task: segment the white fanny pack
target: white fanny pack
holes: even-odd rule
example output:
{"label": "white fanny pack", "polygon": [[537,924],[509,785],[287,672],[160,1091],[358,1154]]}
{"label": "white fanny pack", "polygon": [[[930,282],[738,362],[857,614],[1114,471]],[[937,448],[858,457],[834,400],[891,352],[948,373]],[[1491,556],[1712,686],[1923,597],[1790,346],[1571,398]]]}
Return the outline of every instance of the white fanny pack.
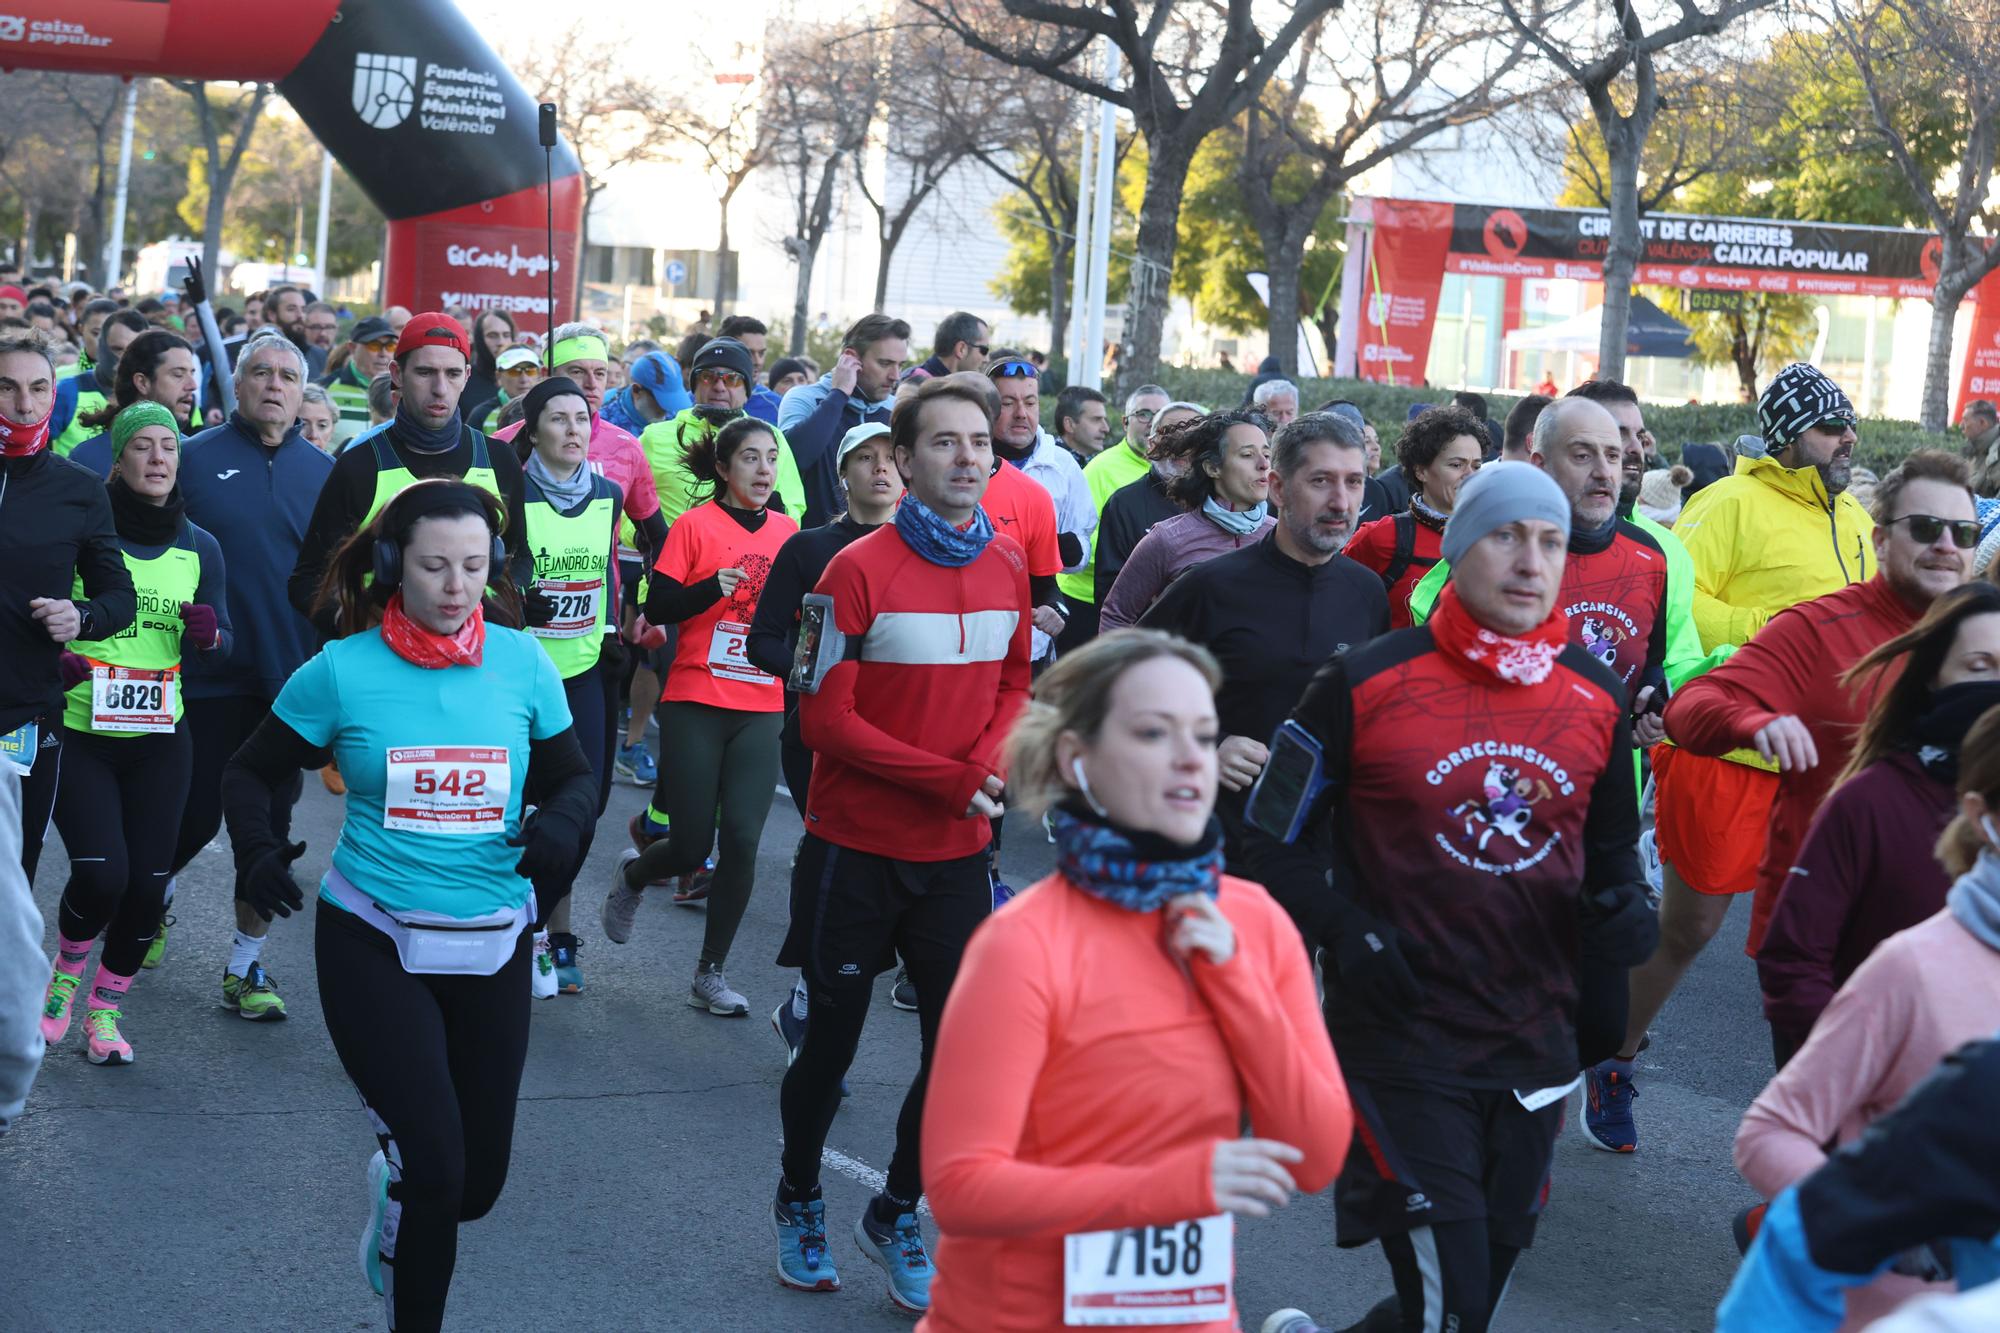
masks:
{"label": "white fanny pack", "polygon": [[493,975],[513,956],[520,933],[530,925],[535,911],[533,894],[522,906],[472,918],[454,918],[431,912],[411,911],[391,914],[330,866],[323,885],[338,905],[391,938],[406,971],[419,974]]}

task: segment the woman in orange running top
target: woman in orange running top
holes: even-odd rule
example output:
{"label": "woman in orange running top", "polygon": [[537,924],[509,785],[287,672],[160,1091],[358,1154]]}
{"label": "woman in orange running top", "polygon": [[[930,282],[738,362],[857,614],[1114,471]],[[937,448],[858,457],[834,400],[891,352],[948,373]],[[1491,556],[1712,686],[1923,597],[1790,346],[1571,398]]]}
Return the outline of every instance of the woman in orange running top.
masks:
{"label": "woman in orange running top", "polygon": [[925,1333],[1129,1323],[1132,1310],[1176,1310],[1180,1330],[1236,1330],[1232,1212],[1257,1217],[1333,1180],[1350,1143],[1351,1108],[1318,1005],[1309,958],[1287,914],[1256,884],[1223,875],[1216,797],[1216,661],[1203,649],[1155,631],[1113,632],[1062,658],[1042,679],[1010,740],[1010,787],[1029,809],[1051,806],[1058,870],[1009,903],[974,934],[944,1012],[923,1120],[923,1177],[941,1235]]}

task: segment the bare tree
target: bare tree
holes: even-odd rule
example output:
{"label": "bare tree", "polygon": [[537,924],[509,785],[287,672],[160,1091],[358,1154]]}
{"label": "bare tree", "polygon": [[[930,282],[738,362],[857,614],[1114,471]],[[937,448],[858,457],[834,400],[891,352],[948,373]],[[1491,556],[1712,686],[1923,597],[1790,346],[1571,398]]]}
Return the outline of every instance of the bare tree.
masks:
{"label": "bare tree", "polygon": [[[1349,181],[1445,129],[1482,119],[1512,100],[1502,89],[1528,50],[1527,40],[1443,0],[1375,0],[1324,20],[1299,43],[1291,78],[1273,81],[1243,116],[1244,149],[1237,174],[1246,209],[1261,242],[1269,281],[1268,328],[1270,350],[1286,375],[1296,375],[1301,273],[1307,244],[1328,204],[1344,191]],[[1337,121],[1322,120],[1321,104],[1343,108]]]}
{"label": "bare tree", "polygon": [[667,128],[696,151],[718,194],[718,258],[712,309],[719,315],[728,303],[730,238],[729,215],[734,198],[750,176],[770,159],[772,127],[759,110],[766,95],[753,72],[735,65],[747,63],[745,53],[739,48],[729,69],[709,69],[710,92],[680,98]]}
{"label": "bare tree", "polygon": [[[226,222],[229,195],[267,98],[273,90],[269,84],[257,84],[232,107],[217,106],[210,98],[207,84],[200,81],[173,81],[173,86],[190,97],[195,107],[198,129],[205,154],[205,173],[207,188],[203,230],[203,272],[219,285],[218,257]],[[230,124],[229,145],[225,153],[222,141],[225,120]]]}
{"label": "bare tree", "polygon": [[556,103],[564,133],[579,157],[584,195],[583,215],[577,238],[577,262],[572,285],[572,311],[582,312],[583,278],[591,207],[613,172],[634,164],[668,159],[677,138],[674,102],[663,83],[627,70],[625,43],[609,38],[588,37],[585,25],[568,25],[543,33],[535,42],[509,49],[504,56],[524,87],[539,102]]}
{"label": "bare tree", "polygon": [[788,350],[792,356],[803,353],[809,321],[811,280],[819,249],[833,221],[836,187],[843,164],[851,162],[866,141],[879,102],[877,45],[880,34],[868,29],[790,22],[767,44],[764,82],[766,99],[762,112],[771,132],[769,161],[779,169],[793,206],[792,228],[782,244],[798,268]]}
{"label": "bare tree", "polygon": [[[119,78],[100,75],[61,74],[49,76],[56,95],[69,110],[77,131],[77,151],[89,159],[90,190],[80,198],[76,230],[80,238],[79,252],[93,271],[103,262],[107,203],[115,167],[111,146],[112,128],[119,120],[125,93],[125,82]],[[115,275],[105,275],[106,286]]]}
{"label": "bare tree", "polygon": [[[1772,0],[1713,0],[1713,8],[1704,9],[1700,0],[1674,0],[1669,22],[1649,28],[1632,0],[1600,0],[1573,0],[1554,16],[1524,10],[1518,0],[1497,0],[1503,16],[1583,94],[1602,139],[1607,165],[1608,246],[1603,265],[1604,299],[1598,370],[1606,378],[1623,378],[1633,278],[1641,256],[1639,181],[1642,155],[1661,109],[1660,64],[1664,53],[1683,44],[1717,36],[1739,18],[1776,2]],[[1601,36],[1591,28],[1600,13],[1610,20],[1608,33]]]}
{"label": "bare tree", "polygon": [[[1245,112],[1315,22],[1338,7],[1339,0],[1294,0],[1280,25],[1268,35],[1260,28],[1253,0],[1092,0],[998,0],[1005,17],[997,16],[990,0],[913,0],[913,4],[977,50],[1128,110],[1149,148],[1148,163],[1120,352],[1122,372],[1144,379],[1157,369],[1169,298],[1180,212],[1189,167],[1203,138]],[[1128,77],[1117,86],[1094,75],[1098,41],[1108,41],[1123,57]]]}
{"label": "bare tree", "polygon": [[[1876,0],[1866,5],[1834,0],[1829,9],[1837,38],[1857,67],[1877,133],[1942,242],[1919,423],[1929,431],[1943,431],[1949,423],[1954,319],[1966,295],[2000,264],[2000,248],[1991,241],[2000,228],[2000,211],[1989,206],[1989,193],[2000,148],[2000,89],[1993,76],[2000,63],[2000,26],[1991,3],[1938,0]],[[1944,134],[1963,140],[1955,170],[1938,173],[1925,169],[1920,139],[1938,136],[1942,119]]]}
{"label": "bare tree", "polygon": [[[1070,310],[1069,280],[1074,257],[1079,206],[1075,169],[1080,153],[1078,127],[1081,110],[1081,96],[1066,88],[1050,84],[1023,99],[1011,117],[1015,130],[1012,152],[982,147],[972,155],[1027,201],[1050,240],[1050,312],[1053,349],[1067,347]],[[1129,137],[1119,142],[1117,156],[1121,162],[1132,141]]]}

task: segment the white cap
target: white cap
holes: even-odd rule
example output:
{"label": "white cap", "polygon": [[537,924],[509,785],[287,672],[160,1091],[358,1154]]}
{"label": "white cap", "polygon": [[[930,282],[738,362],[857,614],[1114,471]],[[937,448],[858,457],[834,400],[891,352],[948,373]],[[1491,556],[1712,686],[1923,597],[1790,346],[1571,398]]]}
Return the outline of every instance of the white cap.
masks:
{"label": "white cap", "polygon": [[860,424],[846,432],[837,448],[836,472],[843,468],[846,457],[855,449],[873,438],[890,435],[889,424],[877,421]]}

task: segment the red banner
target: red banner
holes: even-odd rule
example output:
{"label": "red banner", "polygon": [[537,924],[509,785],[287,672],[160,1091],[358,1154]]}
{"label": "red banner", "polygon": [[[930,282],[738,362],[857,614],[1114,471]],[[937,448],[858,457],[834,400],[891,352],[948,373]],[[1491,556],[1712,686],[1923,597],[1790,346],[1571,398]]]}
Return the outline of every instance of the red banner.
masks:
{"label": "red banner", "polygon": [[[539,331],[548,326],[549,253],[544,227],[544,192],[539,187],[459,209],[390,223],[388,301],[415,309],[440,309],[456,305],[474,315],[494,308],[514,315],[518,326]],[[578,317],[570,308],[578,259],[577,234],[573,229],[559,229],[555,235],[555,289],[558,323]],[[580,177],[555,180],[555,212],[558,219],[576,218],[582,209]]]}
{"label": "red banner", "polygon": [[85,64],[103,63],[121,66],[152,61],[160,54],[166,36],[169,8],[162,0],[12,0],[0,16],[0,58],[9,66],[40,63],[45,57]]}
{"label": "red banner", "polygon": [[1356,368],[1359,378],[1410,386],[1423,380],[1437,309],[1439,282],[1450,248],[1453,214],[1452,204],[1375,199],[1372,203],[1374,226]]}
{"label": "red banner", "polygon": [[1961,416],[1967,402],[1974,398],[2000,399],[2000,270],[1984,277],[1972,295],[1975,305],[1954,413],[1954,421]]}

